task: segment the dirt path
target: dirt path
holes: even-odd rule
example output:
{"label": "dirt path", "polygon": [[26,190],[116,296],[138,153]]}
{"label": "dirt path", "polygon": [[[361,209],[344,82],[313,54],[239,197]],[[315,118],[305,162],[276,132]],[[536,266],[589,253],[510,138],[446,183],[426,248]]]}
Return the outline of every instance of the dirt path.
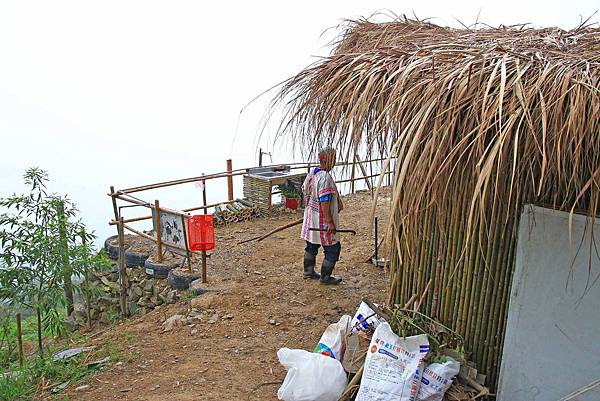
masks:
{"label": "dirt path", "polygon": [[[120,351],[121,360],[90,380],[91,388],[76,393],[73,385],[67,393],[69,399],[74,400],[277,400],[276,392],[286,373],[278,362],[276,352],[282,346],[312,350],[326,326],[337,321],[342,314],[353,314],[364,295],[377,302],[384,302],[386,280],[383,270],[364,262],[373,252],[373,236],[369,230],[370,194],[363,193],[345,198],[346,209],[341,216],[341,226],[357,230],[357,236],[342,236],[342,255],[334,274],[344,277],[341,286],[324,286],[315,281],[302,279],[303,241],[298,238],[298,227],[277,234],[262,242],[237,245],[238,240],[262,234],[275,227],[298,218],[300,214],[292,213],[224,227],[217,230],[217,248],[209,261],[209,278],[212,287],[223,289],[221,293],[201,295],[196,302],[201,319],[195,319],[192,327],[182,326],[162,333],[164,319],[178,313],[187,314],[192,306],[183,302],[158,309],[118,326],[93,341],[99,345],[109,343]],[[388,200],[384,198],[378,211],[380,225],[385,226]],[[318,263],[323,259],[320,252]]]}

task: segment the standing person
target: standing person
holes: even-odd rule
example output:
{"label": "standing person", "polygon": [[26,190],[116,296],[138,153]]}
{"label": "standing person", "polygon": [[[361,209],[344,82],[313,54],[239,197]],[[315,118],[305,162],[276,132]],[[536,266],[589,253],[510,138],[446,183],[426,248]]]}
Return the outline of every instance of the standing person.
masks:
{"label": "standing person", "polygon": [[[303,188],[305,208],[301,236],[306,242],[304,257],[304,278],[320,279],[322,284],[339,284],[342,280],[331,275],[340,255],[341,247],[339,236],[336,232],[339,220],[338,214],[344,208],[338,193],[336,185],[330,173],[336,162],[336,150],[328,146],[318,152],[319,166],[309,173],[303,184]],[[315,271],[316,257],[320,246],[323,246],[325,257],[323,261],[320,274]],[[310,230],[312,228],[322,231]]]}

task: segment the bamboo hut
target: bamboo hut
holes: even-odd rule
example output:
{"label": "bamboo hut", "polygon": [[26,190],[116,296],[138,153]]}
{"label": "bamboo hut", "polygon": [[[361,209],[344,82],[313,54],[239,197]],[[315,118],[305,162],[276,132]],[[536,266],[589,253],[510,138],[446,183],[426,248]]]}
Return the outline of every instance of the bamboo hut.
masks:
{"label": "bamboo hut", "polygon": [[421,294],[431,278],[434,282],[421,309],[464,336],[466,350],[488,378],[487,383],[493,390],[497,383],[514,262],[516,236],[522,206],[530,203],[596,217],[600,186],[600,30],[584,24],[570,31],[555,28],[535,29],[526,26],[449,28],[404,18],[385,23],[373,23],[366,20],[347,22],[331,54],[288,80],[274,102],[285,111],[280,133],[309,149],[324,143],[335,145],[348,160],[354,152],[397,156],[391,214],[387,234],[390,261],[390,293],[394,303],[402,304],[414,294]]}

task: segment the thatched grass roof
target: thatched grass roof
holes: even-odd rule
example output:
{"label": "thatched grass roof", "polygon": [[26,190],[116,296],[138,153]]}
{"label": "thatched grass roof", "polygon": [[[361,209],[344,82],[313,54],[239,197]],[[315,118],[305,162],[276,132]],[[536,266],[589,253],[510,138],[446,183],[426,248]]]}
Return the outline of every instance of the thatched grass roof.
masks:
{"label": "thatched grass roof", "polygon": [[597,197],[600,181],[600,29],[582,26],[568,32],[557,28],[535,29],[522,26],[478,29],[452,29],[414,20],[405,19],[386,23],[372,23],[368,21],[349,21],[331,55],[287,81],[275,102],[286,110],[280,133],[293,137],[295,143],[311,150],[320,143],[334,144],[347,159],[357,149],[371,153],[390,153],[398,157],[397,191],[411,191],[411,199],[404,198],[395,203],[402,211],[403,219],[441,198],[453,183],[465,181],[468,194],[476,194],[472,202],[489,201],[500,176],[510,175],[509,190],[526,190],[526,201],[551,204],[559,208],[588,208],[591,192]]}
{"label": "thatched grass roof", "polygon": [[[520,214],[525,203],[534,203],[571,211],[582,209],[594,219],[600,207],[600,30],[585,25],[570,31],[516,27],[473,29],[452,29],[407,19],[387,23],[349,22],[331,56],[322,59],[286,82],[274,103],[284,108],[284,117],[280,132],[308,151],[323,143],[335,145],[345,159],[352,159],[354,152],[397,156],[391,217],[387,233],[389,258],[391,262],[390,295],[394,303],[402,305],[414,294],[425,294],[430,282],[434,284],[424,300],[423,309],[463,336],[466,347],[494,390],[500,363]],[[589,286],[600,281],[600,274],[590,271]],[[592,235],[590,250],[597,248]]]}

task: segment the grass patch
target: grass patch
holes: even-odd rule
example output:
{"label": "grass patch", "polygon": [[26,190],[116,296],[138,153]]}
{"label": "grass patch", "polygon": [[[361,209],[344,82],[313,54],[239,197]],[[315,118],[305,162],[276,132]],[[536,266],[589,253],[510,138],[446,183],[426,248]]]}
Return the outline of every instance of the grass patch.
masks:
{"label": "grass patch", "polygon": [[188,303],[192,300],[192,299],[197,297],[197,295],[195,291],[193,290],[189,290],[189,289],[182,293],[180,300],[183,302]]}
{"label": "grass patch", "polygon": [[[9,376],[0,376],[0,401],[27,401],[37,399],[42,395],[47,396],[51,394],[56,394],[52,399],[56,401],[60,399],[60,395],[65,389],[87,383],[91,377],[100,372],[107,367],[123,359],[123,348],[128,342],[137,340],[136,336],[124,333],[113,340],[109,340],[92,352],[81,354],[63,361],[53,362],[52,357],[56,351],[80,346],[83,344],[74,344],[70,341],[68,345],[57,349],[46,348],[46,358],[42,359],[36,356],[27,361],[27,365],[20,369],[14,363],[6,370],[13,373]],[[90,363],[106,358],[111,357],[105,364],[98,366],[89,366]],[[75,339],[77,343],[85,343],[86,338],[82,336]],[[126,358],[129,363],[132,358]]]}

